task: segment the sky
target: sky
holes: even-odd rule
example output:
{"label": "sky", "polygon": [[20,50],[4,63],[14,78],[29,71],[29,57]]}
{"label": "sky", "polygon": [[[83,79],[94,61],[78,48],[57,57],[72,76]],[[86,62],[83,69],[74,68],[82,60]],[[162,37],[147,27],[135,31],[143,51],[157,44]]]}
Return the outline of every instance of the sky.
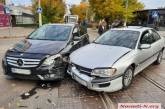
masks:
{"label": "sky", "polygon": [[[145,7],[145,9],[152,9],[161,7],[165,7],[165,0],[138,0],[144,3]],[[67,3],[71,4],[76,3],[77,4],[82,0],[67,0]]]}
{"label": "sky", "polygon": [[26,6],[31,5],[31,0],[5,0],[11,2],[17,5],[25,5]]}
{"label": "sky", "polygon": [[[145,9],[152,9],[161,7],[165,7],[165,0],[138,0],[144,3],[145,7]],[[31,0],[12,0],[12,2],[18,5],[19,4],[26,5],[30,5],[31,4]],[[81,0],[66,0],[67,4],[79,4]]]}

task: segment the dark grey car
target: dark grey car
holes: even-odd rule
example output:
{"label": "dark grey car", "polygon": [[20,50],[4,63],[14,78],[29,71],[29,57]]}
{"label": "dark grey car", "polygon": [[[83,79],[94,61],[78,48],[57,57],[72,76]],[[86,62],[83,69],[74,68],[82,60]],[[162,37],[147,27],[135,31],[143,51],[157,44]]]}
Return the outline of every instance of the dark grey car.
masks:
{"label": "dark grey car", "polygon": [[73,24],[46,24],[41,27],[32,33],[25,39],[16,44],[15,45],[12,49],[9,49],[6,53],[5,57],[3,59],[3,67],[5,75],[7,75],[18,78],[23,79],[47,80],[52,80],[61,79],[63,78],[66,71],[68,58],[69,54],[75,50],[89,43],[88,36],[88,34],[83,31],[79,25]]}

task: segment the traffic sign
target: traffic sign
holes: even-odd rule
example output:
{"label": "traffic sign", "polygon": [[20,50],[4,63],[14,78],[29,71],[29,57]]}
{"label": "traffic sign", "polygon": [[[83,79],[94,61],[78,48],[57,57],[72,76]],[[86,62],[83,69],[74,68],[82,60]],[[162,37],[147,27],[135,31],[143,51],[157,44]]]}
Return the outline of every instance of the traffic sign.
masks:
{"label": "traffic sign", "polygon": [[37,8],[37,13],[42,13],[42,8]]}
{"label": "traffic sign", "polygon": [[152,17],[155,18],[159,17],[159,15],[158,11],[153,11],[152,13]]}

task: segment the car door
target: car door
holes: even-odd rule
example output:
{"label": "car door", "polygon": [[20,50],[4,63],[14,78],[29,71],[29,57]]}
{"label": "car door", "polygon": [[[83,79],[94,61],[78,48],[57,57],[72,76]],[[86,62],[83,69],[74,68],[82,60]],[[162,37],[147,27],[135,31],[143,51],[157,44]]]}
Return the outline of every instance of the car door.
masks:
{"label": "car door", "polygon": [[151,30],[154,40],[154,42],[152,46],[153,46],[154,58],[156,60],[160,51],[162,50],[162,45],[161,38],[158,33],[154,30],[153,29]]}
{"label": "car door", "polygon": [[152,63],[153,63],[154,60],[153,59],[154,52],[153,51],[155,48],[153,44],[154,43],[154,39],[152,34],[151,34],[150,30],[146,30],[148,31],[143,32],[141,38],[139,42],[139,48],[140,46],[140,45],[145,44],[150,44],[151,46],[151,47],[146,49],[142,49],[138,48],[137,51],[136,57],[137,67],[135,73],[135,75],[141,71]]}

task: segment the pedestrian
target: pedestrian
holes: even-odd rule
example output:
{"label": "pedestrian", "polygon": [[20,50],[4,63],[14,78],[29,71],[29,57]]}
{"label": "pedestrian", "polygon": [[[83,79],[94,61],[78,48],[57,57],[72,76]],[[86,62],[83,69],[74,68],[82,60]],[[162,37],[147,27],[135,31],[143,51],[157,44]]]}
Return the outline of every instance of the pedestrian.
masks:
{"label": "pedestrian", "polygon": [[82,27],[85,33],[87,33],[88,24],[87,20],[83,20],[81,24]]}
{"label": "pedestrian", "polygon": [[99,35],[102,35],[106,30],[105,23],[102,21],[99,22],[98,31]]}

